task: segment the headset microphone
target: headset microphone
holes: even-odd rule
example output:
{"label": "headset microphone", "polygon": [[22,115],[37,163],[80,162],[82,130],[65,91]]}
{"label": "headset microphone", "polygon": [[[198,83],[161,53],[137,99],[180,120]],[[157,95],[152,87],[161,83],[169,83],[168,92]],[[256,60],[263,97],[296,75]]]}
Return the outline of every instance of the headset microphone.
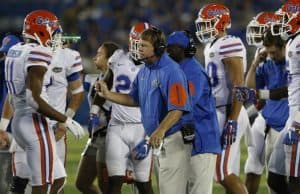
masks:
{"label": "headset microphone", "polygon": [[148,57],[145,57],[137,60],[140,61],[144,61],[156,56],[155,54]]}

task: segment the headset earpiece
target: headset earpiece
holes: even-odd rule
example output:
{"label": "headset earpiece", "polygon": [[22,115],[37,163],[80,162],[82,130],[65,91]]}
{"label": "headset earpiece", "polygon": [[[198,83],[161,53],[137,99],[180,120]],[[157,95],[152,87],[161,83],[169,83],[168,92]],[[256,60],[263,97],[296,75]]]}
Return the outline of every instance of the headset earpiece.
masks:
{"label": "headset earpiece", "polygon": [[156,40],[153,45],[154,49],[154,52],[156,56],[162,56],[165,50],[166,46],[164,42],[163,36],[163,32],[157,28],[153,27],[154,28],[150,28],[155,32],[156,36]]}

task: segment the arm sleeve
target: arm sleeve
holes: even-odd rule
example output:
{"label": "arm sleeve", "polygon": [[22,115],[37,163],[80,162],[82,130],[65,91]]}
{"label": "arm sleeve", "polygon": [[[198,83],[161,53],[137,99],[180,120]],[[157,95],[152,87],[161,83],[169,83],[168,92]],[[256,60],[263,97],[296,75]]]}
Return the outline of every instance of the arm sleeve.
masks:
{"label": "arm sleeve", "polygon": [[265,86],[264,71],[264,70],[263,66],[258,66],[256,69],[256,74],[255,78],[256,82],[256,89],[263,89]]}
{"label": "arm sleeve", "polygon": [[70,64],[69,69],[68,67],[66,73],[67,79],[70,75],[71,76],[75,73],[77,73],[83,70],[82,63],[82,59],[79,53],[80,52],[75,51],[71,51],[73,52],[70,55]]}
{"label": "arm sleeve", "polygon": [[52,54],[47,49],[38,47],[36,48],[35,48],[30,51],[29,52],[27,58],[27,62],[25,68],[28,69],[28,67],[33,66],[43,66],[47,68],[50,64],[52,59]]}

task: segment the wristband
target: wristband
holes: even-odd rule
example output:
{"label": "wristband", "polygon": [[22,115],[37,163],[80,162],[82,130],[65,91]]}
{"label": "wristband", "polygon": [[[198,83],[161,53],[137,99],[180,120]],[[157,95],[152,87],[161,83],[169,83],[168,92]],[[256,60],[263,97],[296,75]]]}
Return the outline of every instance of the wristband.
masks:
{"label": "wristband", "polygon": [[75,111],[73,109],[69,108],[67,108],[65,115],[68,117],[73,118],[75,115]]}
{"label": "wristband", "polygon": [[1,118],[0,125],[0,130],[2,130],[6,131],[9,124],[10,120],[5,118]]}
{"label": "wristband", "polygon": [[259,99],[269,99],[270,97],[270,91],[268,90],[260,90],[258,91]]}
{"label": "wristband", "polygon": [[72,95],[77,94],[85,91],[84,90],[84,89],[82,85],[81,86],[71,91]]}

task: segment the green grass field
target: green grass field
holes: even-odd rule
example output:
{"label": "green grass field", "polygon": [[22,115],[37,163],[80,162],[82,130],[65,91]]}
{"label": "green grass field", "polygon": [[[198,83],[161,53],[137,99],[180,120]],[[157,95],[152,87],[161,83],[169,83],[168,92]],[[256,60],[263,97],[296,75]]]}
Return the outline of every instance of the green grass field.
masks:
{"label": "green grass field", "polygon": [[[87,139],[87,137],[86,136],[84,140],[77,141],[71,136],[73,135],[69,135],[68,142],[68,151],[67,172],[68,174],[67,183],[64,190],[66,194],[80,194],[80,193],[75,187],[75,181],[77,169],[80,158],[81,153],[83,149]],[[247,157],[246,148],[242,142],[241,165],[241,174],[242,180],[245,180],[245,177],[243,171],[246,158]],[[265,175],[263,178],[262,176],[260,188],[258,194],[267,194],[267,187]],[[220,185],[216,184],[214,184],[213,194],[221,194],[225,193],[223,189]],[[123,194],[130,194],[130,187],[125,184],[124,185],[122,189],[123,189]],[[157,190],[156,185],[154,180],[153,183],[153,187],[156,194]]]}

